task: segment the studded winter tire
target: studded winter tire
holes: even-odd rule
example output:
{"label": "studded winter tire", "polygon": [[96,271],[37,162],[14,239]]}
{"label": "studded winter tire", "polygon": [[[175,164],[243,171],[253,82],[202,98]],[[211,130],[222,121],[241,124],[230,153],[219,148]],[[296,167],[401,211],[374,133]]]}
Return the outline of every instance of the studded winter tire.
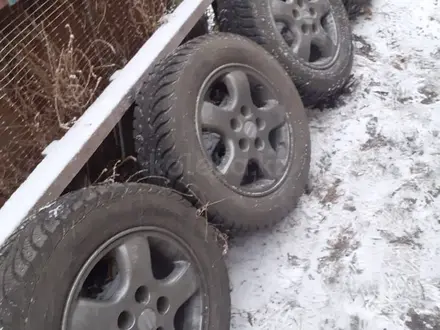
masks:
{"label": "studded winter tire", "polygon": [[236,33],[248,37],[261,45],[268,51],[275,56],[293,80],[307,106],[322,102],[337,95],[349,79],[351,73],[353,58],[352,36],[347,13],[341,0],[217,0],[217,11],[221,31]]}
{"label": "studded winter tire", "polygon": [[29,219],[2,247],[0,261],[0,330],[97,330],[101,329],[130,330],[162,329],[189,330],[228,330],[230,326],[230,303],[228,278],[217,236],[196,213],[189,203],[180,196],[165,189],[147,185],[127,184],[84,189],[64,196]]}
{"label": "studded winter tire", "polygon": [[194,39],[176,50],[156,67],[149,81],[138,96],[137,101],[134,137],[139,161],[150,175],[167,177],[174,187],[186,193],[193,192],[198,198],[198,208],[207,211],[212,221],[228,230],[245,231],[269,226],[285,217],[293,210],[304,190],[308,178],[310,158],[310,140],[307,116],[297,90],[279,63],[259,45],[244,37],[230,34],[217,34]]}

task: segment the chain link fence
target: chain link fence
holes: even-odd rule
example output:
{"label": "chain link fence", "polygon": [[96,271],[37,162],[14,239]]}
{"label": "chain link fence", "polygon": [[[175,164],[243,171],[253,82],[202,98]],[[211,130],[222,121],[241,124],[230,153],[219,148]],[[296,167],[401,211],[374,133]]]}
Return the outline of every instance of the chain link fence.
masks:
{"label": "chain link fence", "polygon": [[51,141],[61,138],[107,85],[111,76],[116,70],[121,69],[166,18],[181,0],[22,0],[12,7],[5,7],[0,10],[0,207],[27,177],[40,161],[44,150]]}

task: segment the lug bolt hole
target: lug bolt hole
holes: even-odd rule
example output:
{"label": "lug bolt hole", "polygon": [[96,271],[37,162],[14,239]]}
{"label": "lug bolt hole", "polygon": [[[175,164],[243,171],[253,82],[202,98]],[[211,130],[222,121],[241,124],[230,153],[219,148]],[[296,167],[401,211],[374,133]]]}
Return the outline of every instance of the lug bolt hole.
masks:
{"label": "lug bolt hole", "polygon": [[313,17],[317,16],[315,15],[317,14],[315,9],[314,8],[310,8],[309,11],[311,16]]}
{"label": "lug bolt hole", "polygon": [[245,151],[248,150],[249,146],[249,143],[247,139],[240,139],[238,144],[239,144],[240,149]]}
{"label": "lug bolt hole", "polygon": [[135,293],[135,300],[139,303],[148,303],[150,296],[148,290],[145,286],[142,286],[138,288]]}
{"label": "lug bolt hole", "polygon": [[304,5],[304,0],[297,0],[297,2],[298,6],[303,7]]}
{"label": "lug bolt hole", "polygon": [[157,310],[159,313],[163,315],[167,313],[170,307],[170,304],[168,298],[164,297],[160,297],[157,302]]}
{"label": "lug bolt hole", "polygon": [[312,24],[312,30],[315,34],[318,30],[318,28],[316,24]]}
{"label": "lug bolt hole", "polygon": [[247,117],[251,116],[252,113],[250,108],[246,106],[242,106],[240,110],[241,114],[245,117]]}
{"label": "lug bolt hole", "polygon": [[309,30],[308,26],[304,24],[301,26],[302,33],[303,32],[305,34],[307,34]]}
{"label": "lug bolt hole", "polygon": [[237,119],[233,118],[232,120],[231,118],[230,125],[233,130],[239,130],[241,128],[241,124],[240,123]]}
{"label": "lug bolt hole", "polygon": [[259,130],[263,130],[265,128],[266,124],[264,120],[260,118],[256,118],[256,123],[257,127]]}
{"label": "lug bolt hole", "polygon": [[117,324],[118,322],[118,328],[122,330],[126,330],[131,329],[135,322],[134,316],[130,313],[126,311],[124,311],[119,315],[118,319]]}
{"label": "lug bolt hole", "polygon": [[255,147],[259,150],[265,149],[264,148],[264,141],[260,138],[256,138],[255,141]]}
{"label": "lug bolt hole", "polygon": [[294,9],[292,12],[294,18],[299,18],[300,14],[298,10]]}

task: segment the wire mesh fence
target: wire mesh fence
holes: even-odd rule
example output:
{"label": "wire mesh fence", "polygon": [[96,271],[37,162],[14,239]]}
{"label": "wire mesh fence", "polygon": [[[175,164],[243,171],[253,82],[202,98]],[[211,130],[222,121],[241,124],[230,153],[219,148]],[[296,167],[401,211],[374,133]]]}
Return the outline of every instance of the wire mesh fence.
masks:
{"label": "wire mesh fence", "polygon": [[42,152],[51,141],[58,139],[68,130],[107,85],[111,74],[125,65],[128,61],[163,21],[167,13],[171,12],[181,0],[21,0],[16,5],[0,9],[0,207],[26,178],[42,158]]}

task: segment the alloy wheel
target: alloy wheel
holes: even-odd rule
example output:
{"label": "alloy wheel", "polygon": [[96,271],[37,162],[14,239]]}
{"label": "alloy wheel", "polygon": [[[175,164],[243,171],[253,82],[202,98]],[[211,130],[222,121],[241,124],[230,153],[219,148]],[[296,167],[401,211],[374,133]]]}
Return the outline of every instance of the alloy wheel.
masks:
{"label": "alloy wheel", "polygon": [[271,0],[271,7],[273,18],[279,32],[284,40],[296,55],[304,61],[310,64],[320,66],[329,65],[336,55],[338,51],[336,29],[332,15],[330,2],[327,0]]}
{"label": "alloy wheel", "polygon": [[105,329],[136,330],[176,330],[203,329],[205,303],[203,298],[205,279],[199,275],[197,261],[192,257],[189,247],[170,233],[142,228],[138,228],[120,234],[103,245],[91,256],[77,276],[68,298],[64,313],[62,330]]}
{"label": "alloy wheel", "polygon": [[206,154],[220,175],[221,179],[232,189],[246,195],[267,194],[283,180],[289,167],[289,155],[292,151],[291,128],[287,123],[286,106],[278,96],[268,79],[252,68],[242,65],[229,65],[217,70],[204,82],[199,99],[197,124],[199,137]]}

